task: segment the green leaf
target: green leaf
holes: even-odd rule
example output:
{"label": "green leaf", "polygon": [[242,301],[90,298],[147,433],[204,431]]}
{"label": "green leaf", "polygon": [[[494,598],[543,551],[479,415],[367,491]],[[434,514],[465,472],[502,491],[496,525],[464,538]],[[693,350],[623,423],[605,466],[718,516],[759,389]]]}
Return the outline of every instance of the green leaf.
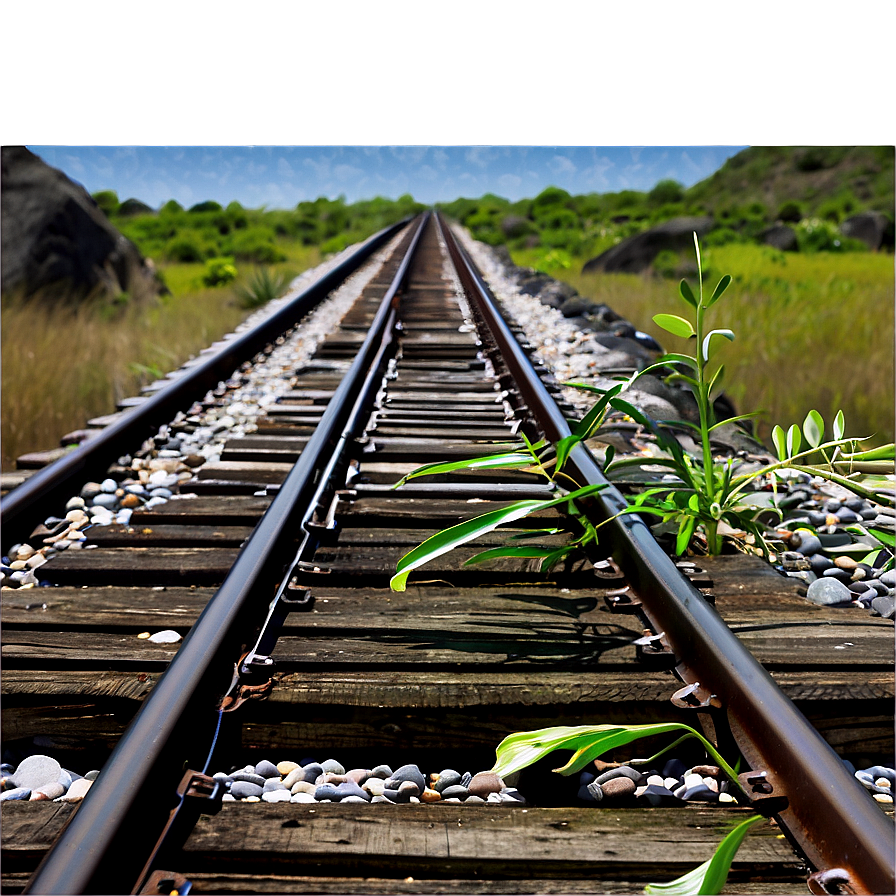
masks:
{"label": "green leaf", "polygon": [[690,286],[686,280],[682,279],[679,285],[679,291],[682,298],[695,309],[697,306],[697,301]]}
{"label": "green leaf", "polygon": [[653,316],[653,320],[658,326],[674,335],[686,338],[693,336],[695,332],[691,323],[685,319],[677,315],[667,314],[658,314]]}
{"label": "green leaf", "polygon": [[533,458],[528,454],[522,453],[505,453],[450,462],[437,462],[425,465],[411,472],[402,478],[393,488],[398,488],[406,482],[417,477],[453,472],[461,470],[474,469],[519,468],[531,466]]}
{"label": "green leaf", "polygon": [[730,275],[724,275],[719,282],[714,291],[711,298],[706,304],[707,308],[711,307],[714,303],[718,301],[730,284],[732,279]]}
{"label": "green leaf", "polygon": [[787,452],[787,457],[792,457],[799,452],[801,441],[801,435],[799,427],[793,423],[788,430],[786,442]]}
{"label": "green leaf", "polygon": [[653,367],[658,367],[668,363],[679,363],[687,366],[694,370],[698,370],[698,362],[694,357],[678,353],[667,353],[659,358]]}
{"label": "green leaf", "polygon": [[699,246],[698,237],[695,230],[693,233],[698,271],[701,283],[701,290],[702,288],[702,265]]}
{"label": "green leaf", "polygon": [[851,462],[889,461],[893,461],[896,454],[894,443],[890,443],[879,447],[863,451],[843,454],[844,459]]}
{"label": "green leaf", "polygon": [[842,409],[838,411],[833,424],[833,438],[835,441],[842,440],[845,429],[845,419]]}
{"label": "green leaf", "polygon": [[581,442],[583,438],[581,434],[574,433],[563,438],[556,443],[556,471],[561,470],[573,448],[577,444]]}
{"label": "green leaf", "polygon": [[483,551],[466,560],[464,565],[475,565],[503,557],[520,558],[543,558],[555,553],[557,549],[519,546],[508,545],[494,548]]}
{"label": "green leaf", "polygon": [[616,450],[613,445],[608,445],[605,452],[603,467],[605,473],[609,472],[612,465]]}
{"label": "green leaf", "polygon": [[594,494],[607,486],[603,483],[585,487],[548,501],[527,500],[514,503],[506,507],[491,511],[437,533],[403,556],[396,565],[396,574],[390,579],[390,587],[396,591],[404,591],[409,573],[427,562],[504,524],[520,519],[532,513]]}
{"label": "green leaf", "polygon": [[705,361],[709,361],[714,345],[718,344],[719,338],[724,338],[730,341],[734,341],[734,333],[729,329],[715,329],[706,335],[703,341],[703,356]]}
{"label": "green leaf", "polygon": [[893,533],[881,528],[873,526],[868,526],[867,528],[869,533],[873,535],[877,540],[886,546],[892,548],[896,547],[896,537]]}
{"label": "green leaf", "polygon": [[803,424],[803,432],[809,445],[814,448],[818,447],[822,440],[824,431],[824,422],[822,416],[818,411],[813,409],[808,412]]}
{"label": "green leaf", "polygon": [[725,885],[732,864],[737,852],[750,828],[765,818],[758,814],[741,822],[722,840],[711,859],[676,880],[659,884],[648,884],[643,891],[650,896],[695,896],[720,894]]}
{"label": "green leaf", "polygon": [[682,555],[688,546],[697,524],[696,518],[692,516],[685,516],[681,521],[676,541],[676,555]]}
{"label": "green leaf", "polygon": [[717,384],[723,378],[725,369],[724,364],[720,365],[711,378],[707,387],[707,394],[709,397]]}
{"label": "green leaf", "polygon": [[772,439],[776,449],[778,460],[783,461],[787,457],[786,448],[786,439],[784,431],[781,426],[776,424],[773,429],[772,434]]}
{"label": "green leaf", "polygon": [[724,425],[737,422],[741,420],[757,417],[759,412],[750,412],[752,413],[741,414],[726,418],[712,425],[708,430],[710,432]]}

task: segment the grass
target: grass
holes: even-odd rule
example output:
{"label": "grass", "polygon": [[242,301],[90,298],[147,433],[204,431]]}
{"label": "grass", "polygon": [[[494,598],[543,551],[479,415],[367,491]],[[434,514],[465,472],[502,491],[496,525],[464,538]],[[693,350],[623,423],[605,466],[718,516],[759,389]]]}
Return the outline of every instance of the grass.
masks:
{"label": "grass", "polygon": [[[710,327],[730,327],[738,336],[725,350],[725,390],[740,412],[761,410],[757,433],[768,445],[772,426],[801,422],[813,407],[830,421],[842,407],[851,434],[876,436],[872,444],[894,441],[894,278],[893,255],[868,253],[782,253],[757,245],[733,244],[704,250],[704,263],[710,272],[706,280],[711,290],[722,273],[732,273],[734,280],[721,307],[710,311]],[[581,294],[610,306],[640,329],[653,335],[667,351],[689,352],[687,341],[670,335],[653,323],[652,316],[660,311],[682,312],[675,281],[628,274],[579,273],[583,259],[576,259],[570,268],[542,269],[577,288]],[[535,266],[535,252],[513,252],[516,263]]]}
{"label": "grass", "polygon": [[[201,285],[204,263],[158,265],[172,295],[144,303],[132,301],[120,305],[93,302],[72,306],[49,307],[37,300],[24,301],[4,296],[2,321],[2,470],[14,470],[16,457],[27,452],[55,447],[63,434],[83,427],[89,418],[114,411],[118,399],[137,394],[144,385],[176,367],[237,326],[251,312],[241,306],[230,287],[208,288]],[[320,262],[318,249],[285,242],[280,246],[289,260],[271,267],[289,278]],[[239,265],[240,276],[233,286],[245,282],[253,272],[253,265]]]}

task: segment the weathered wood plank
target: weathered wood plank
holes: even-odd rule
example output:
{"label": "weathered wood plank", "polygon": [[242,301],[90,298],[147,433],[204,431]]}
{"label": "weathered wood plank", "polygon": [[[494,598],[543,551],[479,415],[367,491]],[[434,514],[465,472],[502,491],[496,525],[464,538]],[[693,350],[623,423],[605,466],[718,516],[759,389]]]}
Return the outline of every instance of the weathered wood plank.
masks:
{"label": "weathered wood plank", "polygon": [[[242,872],[335,874],[356,877],[365,873],[393,877],[493,877],[517,880],[556,877],[610,881],[618,878],[645,881],[671,878],[708,859],[726,830],[750,814],[750,810],[687,807],[679,809],[621,809],[547,808],[507,809],[497,806],[434,806],[290,805],[258,803],[250,807],[226,803],[215,816],[201,816],[177,860],[184,874]],[[2,810],[4,863],[10,871],[21,871],[34,864],[55,840],[74,808],[64,804],[5,803]],[[784,880],[802,879],[798,860],[776,826],[763,822],[745,839],[732,870],[732,881],[760,877]]]}
{"label": "weathered wood plank", "polygon": [[[456,482],[460,485],[486,482],[494,488],[501,484],[536,485],[544,483],[544,478],[535,473],[515,470],[468,470],[460,472],[427,476],[426,481],[431,485],[449,482]],[[411,462],[380,462],[362,457],[359,481],[382,484],[395,484],[404,476],[418,468],[419,464]],[[427,430],[421,428],[404,431],[399,428],[390,428],[382,433],[397,436],[421,437]],[[505,439],[510,438],[505,433]]]}
{"label": "weathered wood plank", "polygon": [[109,526],[94,526],[86,534],[88,543],[104,547],[154,547],[158,546],[179,547],[240,547],[251,534],[254,527],[248,526],[218,525],[219,526],[154,524],[150,526],[146,524],[128,525],[113,524]]}
{"label": "weathered wood plank", "polygon": [[[363,496],[351,501],[349,494],[341,496],[336,509],[338,520],[343,528],[367,526],[387,527],[400,526],[405,522],[413,521],[423,528],[442,528],[486,512],[508,506],[511,501],[503,500],[486,500],[482,498],[445,498],[437,501],[424,497],[415,498],[408,494],[408,485],[386,497]],[[528,522],[539,527],[555,526],[564,518],[556,508],[550,508],[526,518]],[[537,496],[545,499],[545,492]]]}
{"label": "weathered wood plank", "polygon": [[254,526],[262,517],[274,498],[266,496],[243,495],[194,496],[177,495],[173,498],[148,510],[143,509],[135,510],[131,517],[131,526],[150,526],[161,523],[187,526],[206,525]]}
{"label": "weathered wood plank", "polygon": [[281,483],[294,466],[290,463],[240,461],[221,461],[213,463],[207,463],[198,471],[197,480],[231,480],[244,482],[271,483]]}
{"label": "weathered wood plank", "polygon": [[179,585],[205,585],[220,584],[240,552],[234,548],[190,548],[98,547],[92,550],[68,550],[56,556],[41,568],[41,577],[55,584]]}

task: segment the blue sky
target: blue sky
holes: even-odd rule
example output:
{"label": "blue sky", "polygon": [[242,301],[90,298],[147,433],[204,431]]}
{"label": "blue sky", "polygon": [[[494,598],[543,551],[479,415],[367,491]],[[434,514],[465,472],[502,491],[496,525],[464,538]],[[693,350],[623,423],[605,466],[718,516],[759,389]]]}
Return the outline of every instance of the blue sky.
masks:
{"label": "blue sky", "polygon": [[381,195],[392,199],[409,192],[420,202],[450,201],[460,196],[477,197],[489,192],[514,200],[535,195],[551,184],[575,194],[614,192],[625,189],[650,190],[659,180],[673,178],[688,187],[709,176],[744,146],[633,147],[623,146],[73,146],[28,145],[45,161],[85,186],[90,193],[111,188],[123,199],[134,197],[155,208],[172,198],[186,207],[209,198],[225,204],[235,199],[246,207],[292,208],[301,200],[344,195],[349,202]]}

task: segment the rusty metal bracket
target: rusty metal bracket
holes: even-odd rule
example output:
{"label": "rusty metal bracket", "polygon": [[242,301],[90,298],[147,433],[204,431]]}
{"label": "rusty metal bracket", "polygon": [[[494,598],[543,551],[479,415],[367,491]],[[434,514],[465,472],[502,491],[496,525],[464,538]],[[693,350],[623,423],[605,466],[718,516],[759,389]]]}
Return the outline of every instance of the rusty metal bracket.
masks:
{"label": "rusty metal bracket", "polygon": [[749,801],[750,807],[754,809],[760,814],[766,816],[774,815],[786,809],[788,804],[787,796],[770,779],[770,771],[761,769],[742,773],[738,775],[738,780],[743,791]]}
{"label": "rusty metal bracket", "polygon": [[622,588],[610,590],[605,593],[604,599],[609,609],[613,612],[626,613],[630,614],[637,613],[642,607],[642,601],[631,592],[630,588],[626,586]]}
{"label": "rusty metal bracket", "polygon": [[[155,882],[157,887],[160,880],[172,879],[171,875],[160,877],[150,870],[169,845],[167,841],[176,829],[189,831],[200,814],[215,814],[220,810],[226,786],[224,782],[193,770],[186,770],[176,790],[177,802],[171,810],[167,821],[139,877],[131,894],[160,893],[159,889],[147,889]],[[173,879],[176,885],[178,877],[185,883],[189,885],[185,878],[175,875]],[[189,810],[185,819],[181,813],[185,808]],[[189,889],[177,892],[189,893]]]}
{"label": "rusty metal bracket", "polygon": [[854,894],[858,892],[854,887],[851,877],[848,871],[842,868],[832,868],[824,870],[817,871],[808,877],[807,884],[809,891],[816,896],[840,896],[840,894]]}
{"label": "rusty metal bracket", "polygon": [[273,688],[273,679],[270,679],[257,685],[241,685],[235,694],[229,694],[222,699],[221,706],[221,712],[230,712],[235,710],[242,706],[247,700],[257,699],[261,699],[268,695]]}
{"label": "rusty metal bracket", "polygon": [[646,629],[644,636],[632,642],[636,647],[638,660],[655,668],[674,668],[677,660],[663,632],[655,634]]}
{"label": "rusty metal bracket", "polygon": [[179,873],[157,870],[150,875],[140,892],[140,896],[175,896],[186,896],[191,892],[192,882]]}
{"label": "rusty metal bracket", "polygon": [[696,710],[720,708],[723,702],[713,693],[698,682],[693,682],[677,690],[670,699],[673,704],[679,708]]}

